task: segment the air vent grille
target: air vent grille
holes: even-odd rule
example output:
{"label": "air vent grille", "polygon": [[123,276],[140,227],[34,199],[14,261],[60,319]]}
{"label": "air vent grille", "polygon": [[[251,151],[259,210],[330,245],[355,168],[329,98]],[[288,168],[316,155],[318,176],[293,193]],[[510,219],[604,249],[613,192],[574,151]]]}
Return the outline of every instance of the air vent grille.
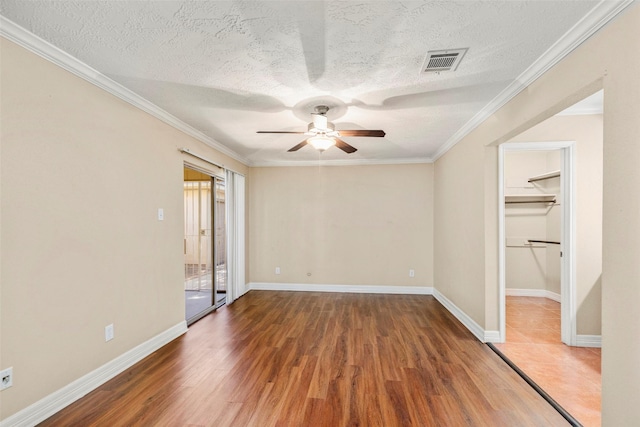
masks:
{"label": "air vent grille", "polygon": [[421,71],[427,73],[432,72],[453,71],[456,70],[458,66],[468,49],[464,48],[465,49],[456,49],[433,51],[428,52]]}
{"label": "air vent grille", "polygon": [[429,60],[429,62],[424,70],[428,70],[436,68],[439,69],[449,69],[458,57],[458,52],[453,54],[432,55]]}

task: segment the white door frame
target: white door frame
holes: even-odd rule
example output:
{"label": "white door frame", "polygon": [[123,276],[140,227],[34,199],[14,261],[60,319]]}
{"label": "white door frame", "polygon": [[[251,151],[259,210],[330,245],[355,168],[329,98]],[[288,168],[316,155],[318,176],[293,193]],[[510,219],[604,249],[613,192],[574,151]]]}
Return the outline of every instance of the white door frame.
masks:
{"label": "white door frame", "polygon": [[500,342],[505,342],[506,334],[506,287],[505,270],[506,266],[505,247],[505,230],[504,157],[506,151],[538,151],[561,150],[561,173],[560,182],[562,194],[561,206],[561,338],[564,344],[576,346],[576,262],[575,239],[576,222],[575,209],[575,141],[557,141],[553,142],[516,142],[500,144],[498,154],[498,200],[499,204],[498,208],[499,258],[498,262],[499,274],[499,328]]}

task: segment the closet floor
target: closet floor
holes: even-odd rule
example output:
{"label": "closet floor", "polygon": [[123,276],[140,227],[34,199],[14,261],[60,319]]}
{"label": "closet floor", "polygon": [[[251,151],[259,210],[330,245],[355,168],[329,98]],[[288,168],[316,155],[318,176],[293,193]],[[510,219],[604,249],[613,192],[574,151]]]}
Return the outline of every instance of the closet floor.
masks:
{"label": "closet floor", "polygon": [[585,426],[601,426],[601,349],[572,347],[562,344],[560,336],[560,304],[547,298],[525,297],[510,297],[506,298],[506,343],[494,345],[576,419]]}

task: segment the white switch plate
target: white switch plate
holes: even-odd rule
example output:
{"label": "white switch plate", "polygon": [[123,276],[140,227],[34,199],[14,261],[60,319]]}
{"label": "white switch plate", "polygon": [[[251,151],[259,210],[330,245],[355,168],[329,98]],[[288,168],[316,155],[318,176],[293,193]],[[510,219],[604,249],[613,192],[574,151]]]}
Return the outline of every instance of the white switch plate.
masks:
{"label": "white switch plate", "polygon": [[164,219],[164,212],[163,208],[159,208],[157,213],[157,217],[159,221],[165,220]]}
{"label": "white switch plate", "polygon": [[107,342],[113,339],[114,337],[114,325],[112,324],[105,326],[105,342]]}
{"label": "white switch plate", "polygon": [[10,367],[1,371],[0,372],[0,390],[3,390],[8,388],[12,386],[13,384],[13,374],[12,367]]}
{"label": "white switch plate", "polygon": [[276,267],[275,270],[275,274],[279,275],[281,272],[280,267]]}
{"label": "white switch plate", "polygon": [[411,278],[415,277],[415,271],[414,269],[410,269],[409,272],[409,277],[413,277]]}

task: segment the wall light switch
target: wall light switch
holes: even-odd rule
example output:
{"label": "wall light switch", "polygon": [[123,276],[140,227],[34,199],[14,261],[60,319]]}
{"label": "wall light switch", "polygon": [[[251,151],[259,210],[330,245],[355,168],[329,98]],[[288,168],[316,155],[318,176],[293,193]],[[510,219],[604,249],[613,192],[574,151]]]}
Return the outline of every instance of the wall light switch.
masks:
{"label": "wall light switch", "polygon": [[276,267],[275,270],[275,274],[279,275],[281,272],[280,267]]}
{"label": "wall light switch", "polygon": [[157,217],[159,221],[165,220],[164,219],[164,212],[163,208],[159,208],[157,212]]}
{"label": "wall light switch", "polygon": [[105,326],[105,342],[107,342],[113,339],[114,337],[114,325],[112,324]]}
{"label": "wall light switch", "polygon": [[409,272],[409,277],[413,277],[411,278],[415,277],[415,271],[414,269],[410,269]]}

